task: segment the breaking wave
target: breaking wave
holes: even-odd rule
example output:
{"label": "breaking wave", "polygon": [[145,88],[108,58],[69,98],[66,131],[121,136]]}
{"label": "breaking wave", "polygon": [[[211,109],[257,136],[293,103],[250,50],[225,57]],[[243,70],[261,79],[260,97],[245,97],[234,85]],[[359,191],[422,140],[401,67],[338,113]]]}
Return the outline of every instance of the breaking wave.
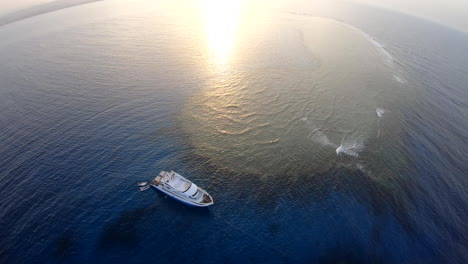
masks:
{"label": "breaking wave", "polygon": [[378,116],[378,117],[382,117],[385,112],[385,110],[381,108],[376,108],[376,112]]}
{"label": "breaking wave", "polygon": [[[318,129],[313,129],[310,137],[313,141],[322,145],[323,146],[327,146],[332,148],[336,148],[335,150],[337,155],[342,155],[342,154],[355,157],[358,157],[360,152],[364,149],[364,145],[363,140],[352,140],[349,142],[343,140],[339,146],[331,141],[327,135],[322,131]],[[306,116],[300,119],[310,126],[313,126]]]}
{"label": "breaking wave", "polygon": [[404,84],[408,82],[403,78],[402,77],[397,75],[393,75],[394,79],[398,82]]}
{"label": "breaking wave", "polygon": [[346,155],[356,157],[358,157],[360,152],[363,150],[364,146],[365,145],[361,142],[355,141],[351,143],[342,143],[336,150],[336,154],[339,155]]}
{"label": "breaking wave", "polygon": [[392,55],[388,49],[383,44],[378,41],[373,37],[367,33],[358,28],[343,21],[337,19],[335,20],[341,23],[347,27],[352,29],[354,30],[363,36],[379,53],[383,59],[383,60],[385,64],[386,65],[394,70],[393,78],[398,82],[402,84],[406,84],[408,82],[407,81],[403,76],[400,69],[398,69],[395,65],[396,60]]}
{"label": "breaking wave", "polygon": [[[398,82],[405,85],[408,81],[404,78],[402,73],[400,69],[396,68],[395,64],[396,60],[388,49],[381,42],[377,41],[374,37],[360,29],[350,24],[349,24],[342,20],[328,17],[325,19],[329,19],[340,23],[346,27],[349,28],[358,33],[372,45],[380,55],[382,57],[384,64],[391,68],[395,71],[393,75],[394,79]],[[294,15],[298,15],[310,17],[319,17],[312,15],[303,13],[291,12],[287,13]]]}
{"label": "breaking wave", "polygon": [[391,54],[385,47],[384,45],[377,41],[377,40],[367,33],[358,28],[343,21],[337,19],[335,20],[341,23],[345,26],[357,32],[363,36],[367,41],[373,45],[382,57],[383,58],[386,65],[390,67],[394,66],[395,59],[394,58]]}

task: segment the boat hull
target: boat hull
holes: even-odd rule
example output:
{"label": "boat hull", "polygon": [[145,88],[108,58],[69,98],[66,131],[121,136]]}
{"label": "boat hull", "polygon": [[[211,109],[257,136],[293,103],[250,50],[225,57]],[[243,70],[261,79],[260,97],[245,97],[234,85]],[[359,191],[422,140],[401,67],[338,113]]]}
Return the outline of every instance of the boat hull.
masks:
{"label": "boat hull", "polygon": [[203,204],[197,203],[192,203],[165,189],[152,184],[151,186],[159,191],[160,191],[173,199],[186,205],[192,207],[205,207],[209,206],[213,204],[213,202],[209,203],[201,203]]}

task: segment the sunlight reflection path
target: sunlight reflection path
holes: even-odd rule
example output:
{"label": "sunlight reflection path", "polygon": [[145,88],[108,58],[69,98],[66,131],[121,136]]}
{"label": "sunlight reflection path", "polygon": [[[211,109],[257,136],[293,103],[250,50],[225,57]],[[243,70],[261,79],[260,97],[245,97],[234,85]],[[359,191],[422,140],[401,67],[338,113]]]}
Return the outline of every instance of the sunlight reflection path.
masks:
{"label": "sunlight reflection path", "polygon": [[201,5],[205,21],[208,49],[212,59],[211,63],[218,66],[225,65],[229,63],[232,57],[236,39],[236,35],[239,24],[243,2],[242,0],[201,0]]}

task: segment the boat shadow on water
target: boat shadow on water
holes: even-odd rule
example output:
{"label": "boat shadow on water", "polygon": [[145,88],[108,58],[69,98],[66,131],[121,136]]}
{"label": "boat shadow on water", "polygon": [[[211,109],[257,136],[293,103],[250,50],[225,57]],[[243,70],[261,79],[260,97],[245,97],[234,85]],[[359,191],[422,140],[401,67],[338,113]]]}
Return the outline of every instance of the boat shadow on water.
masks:
{"label": "boat shadow on water", "polygon": [[131,248],[135,248],[140,245],[141,233],[139,229],[141,223],[144,219],[155,215],[161,208],[157,204],[144,208],[138,208],[124,211],[115,219],[105,225],[98,243],[98,249],[103,250],[115,247]]}
{"label": "boat shadow on water", "polygon": [[[186,219],[186,217],[191,217],[191,219],[208,219],[212,217],[210,210],[207,208],[190,207],[170,198],[158,191],[151,188],[155,194],[154,201],[151,206],[133,209],[121,212],[119,216],[104,226],[98,245],[98,249],[103,250],[114,248],[137,248],[140,244],[143,234],[141,231],[145,228],[145,224],[158,216],[158,212],[163,211],[166,216],[157,221],[170,223],[172,217],[175,221],[178,219]],[[191,226],[176,224],[177,229],[184,227],[183,229],[191,229]]]}
{"label": "boat shadow on water", "polygon": [[205,217],[209,217],[210,216],[210,212],[209,207],[196,207],[190,206],[180,202],[153,188],[150,189],[157,195],[157,200],[156,202],[164,209],[174,213],[180,213],[195,216]]}

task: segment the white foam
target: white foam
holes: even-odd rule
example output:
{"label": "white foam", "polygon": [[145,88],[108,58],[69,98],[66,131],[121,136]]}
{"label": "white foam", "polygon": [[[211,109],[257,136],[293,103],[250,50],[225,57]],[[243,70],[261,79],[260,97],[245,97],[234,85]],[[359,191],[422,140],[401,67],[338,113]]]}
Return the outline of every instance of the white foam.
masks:
{"label": "white foam", "polygon": [[385,46],[376,40],[370,35],[358,28],[344,22],[344,21],[336,20],[338,21],[347,27],[352,29],[358,32],[368,41],[372,44],[381,55],[384,59],[385,62],[388,66],[393,67],[393,64],[395,60],[393,56],[390,53],[385,47]]}
{"label": "white foam", "polygon": [[376,112],[379,117],[382,117],[384,115],[385,111],[384,109],[380,108],[376,108]]}
{"label": "white foam", "polygon": [[403,84],[406,83],[406,80],[405,80],[401,77],[397,75],[393,75],[394,79],[398,82]]}
{"label": "white foam", "polygon": [[360,29],[349,24],[343,21],[337,20],[338,21],[347,27],[352,29],[356,31],[360,34],[375,47],[375,48],[382,57],[384,61],[384,63],[395,71],[395,73],[392,77],[398,82],[404,84],[408,83],[408,82],[405,78],[401,76],[401,71],[402,70],[397,67],[395,67],[395,64],[396,60],[383,44],[379,42],[374,38],[370,35]]}
{"label": "white foam", "polygon": [[[350,24],[349,24],[342,20],[328,17],[326,18],[336,21],[349,28],[355,31],[364,37],[376,50],[381,56],[385,64],[386,65],[391,68],[397,72],[401,72],[395,65],[396,59],[392,55],[388,49],[383,44],[379,42],[373,37],[367,33],[360,29]],[[399,74],[392,75],[396,81],[405,85],[408,81]],[[291,14],[312,17],[316,16],[304,13],[290,12]]]}
{"label": "white foam", "polygon": [[361,31],[361,35],[362,33],[365,37],[378,51],[385,59],[385,61],[389,66],[393,66],[394,58],[382,44],[378,42],[369,35],[368,34]]}
{"label": "white foam", "polygon": [[367,173],[367,171],[365,167],[361,164],[357,163],[356,166],[358,169],[364,173]]}
{"label": "white foam", "polygon": [[346,147],[342,145],[340,145],[336,150],[337,155],[345,154],[350,156],[357,157],[359,156],[359,151],[358,151],[355,149],[350,147]]}
{"label": "white foam", "polygon": [[362,139],[353,140],[352,142],[342,142],[340,146],[332,142],[325,133],[318,128],[314,129],[314,125],[309,121],[308,122],[307,117],[303,117],[302,119],[312,129],[311,133],[309,137],[315,142],[320,144],[324,146],[327,146],[332,148],[336,148],[337,155],[343,154],[356,157],[359,156],[359,152],[364,148],[364,145]]}
{"label": "white foam", "polygon": [[361,152],[364,147],[364,144],[361,142],[359,142],[356,140],[355,139],[353,143],[345,142],[343,142],[336,150],[337,155],[341,155],[344,154],[350,156],[357,157],[359,156],[359,152]]}
{"label": "white foam", "polygon": [[302,117],[301,120],[305,122],[309,127],[309,128],[311,131],[310,137],[313,141],[322,145],[336,147],[336,145],[332,143],[326,135],[321,131],[317,128],[315,128],[315,127],[311,121],[309,121],[307,117]]}
{"label": "white foam", "polygon": [[317,130],[313,133],[312,137],[313,141],[314,141],[321,144],[325,146],[329,146],[336,147],[336,145],[332,143],[326,135],[322,132],[318,130]]}
{"label": "white foam", "polygon": [[342,145],[340,145],[336,150],[336,154],[338,155],[342,153],[344,153],[344,149]]}

